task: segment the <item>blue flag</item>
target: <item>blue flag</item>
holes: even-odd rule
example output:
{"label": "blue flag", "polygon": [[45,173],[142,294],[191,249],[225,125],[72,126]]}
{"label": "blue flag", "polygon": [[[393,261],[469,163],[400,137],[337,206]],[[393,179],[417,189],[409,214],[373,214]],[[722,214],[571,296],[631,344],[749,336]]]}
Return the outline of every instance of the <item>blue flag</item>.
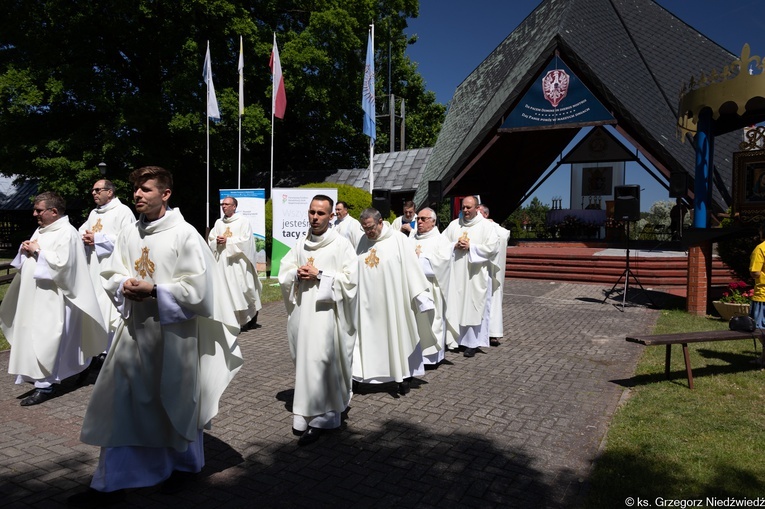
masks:
{"label": "blue flag", "polygon": [[362,108],[364,112],[364,118],[363,133],[370,137],[372,141],[376,140],[375,94],[375,80],[373,44],[371,31],[370,30],[368,41],[363,83],[362,100]]}

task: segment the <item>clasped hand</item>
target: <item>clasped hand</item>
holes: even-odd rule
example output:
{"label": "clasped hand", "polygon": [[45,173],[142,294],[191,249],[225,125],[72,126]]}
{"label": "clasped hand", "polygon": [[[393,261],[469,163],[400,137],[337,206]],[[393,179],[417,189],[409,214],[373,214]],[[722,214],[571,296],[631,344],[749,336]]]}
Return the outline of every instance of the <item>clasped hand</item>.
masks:
{"label": "clasped hand", "polygon": [[455,247],[458,249],[467,250],[469,250],[470,246],[470,240],[465,238],[460,238],[457,242]]}
{"label": "clasped hand", "polygon": [[90,231],[91,230],[86,230],[86,233],[82,235],[82,239],[85,245],[88,246],[93,246],[94,244],[94,232]]}
{"label": "clasped hand", "polygon": [[141,281],[131,278],[124,282],[123,287],[123,294],[127,299],[140,302],[150,297],[154,286],[152,283],[145,281]]}
{"label": "clasped hand", "polygon": [[39,243],[35,240],[27,240],[22,242],[21,250],[27,257],[32,256],[39,248]]}
{"label": "clasped hand", "polygon": [[306,264],[298,268],[297,273],[298,279],[303,280],[313,280],[317,279],[319,271],[315,266]]}

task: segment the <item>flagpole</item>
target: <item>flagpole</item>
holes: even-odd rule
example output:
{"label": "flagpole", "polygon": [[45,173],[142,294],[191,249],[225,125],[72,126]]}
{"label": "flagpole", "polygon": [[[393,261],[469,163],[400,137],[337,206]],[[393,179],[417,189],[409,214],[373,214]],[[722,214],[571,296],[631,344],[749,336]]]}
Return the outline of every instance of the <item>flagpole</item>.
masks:
{"label": "flagpole", "polygon": [[272,73],[272,100],[271,123],[271,180],[270,184],[271,192],[273,192],[274,158],[274,117],[284,119],[284,116],[287,102],[284,82],[278,48],[276,41],[276,34],[274,31],[273,36],[273,44],[270,64]]}
{"label": "flagpole", "polygon": [[208,234],[210,229],[209,225],[210,219],[210,131],[209,126],[211,118],[220,120],[220,113],[215,93],[212,75],[212,69],[209,40],[208,39],[203,70],[203,77],[205,81],[207,91],[206,98],[206,167],[206,203],[207,207],[206,218],[206,229]]}
{"label": "flagpole", "polygon": [[[209,233],[210,227],[210,199],[209,201],[210,193],[210,185],[209,181],[210,169],[210,148],[209,125],[210,120],[209,111],[210,89],[209,84],[209,80],[206,80],[207,95],[206,96],[206,113],[205,111],[206,120],[206,166],[206,234]],[[207,42],[207,51],[209,55],[209,39]]]}
{"label": "flagpole", "polygon": [[[269,196],[272,196],[273,188],[274,161],[274,118],[273,107],[272,105],[271,122],[271,145],[270,168],[270,192]],[[273,104],[273,97],[272,102]]]}
{"label": "flagpole", "polygon": [[[370,192],[373,196],[374,184],[374,149],[375,139],[372,137],[370,137]],[[372,48],[374,48],[374,24],[370,24],[371,32]]]}
{"label": "flagpole", "polygon": [[239,135],[238,158],[238,189],[241,189],[241,175],[242,153],[242,128],[243,102],[243,47],[242,36],[240,36],[240,48],[239,71]]}
{"label": "flagpole", "polygon": [[[271,121],[271,143],[270,166],[270,187],[269,194],[272,198],[273,188],[274,160],[274,114],[276,103],[276,98],[277,88],[278,84],[272,81],[272,98]],[[276,47],[276,35],[274,31],[273,36],[273,46]],[[272,70],[272,76],[273,74],[273,68]]]}
{"label": "flagpole", "polygon": [[238,167],[238,183],[237,188],[241,190],[241,174],[242,152],[242,132],[241,128],[242,124],[242,116],[240,113],[239,118],[239,132]]}

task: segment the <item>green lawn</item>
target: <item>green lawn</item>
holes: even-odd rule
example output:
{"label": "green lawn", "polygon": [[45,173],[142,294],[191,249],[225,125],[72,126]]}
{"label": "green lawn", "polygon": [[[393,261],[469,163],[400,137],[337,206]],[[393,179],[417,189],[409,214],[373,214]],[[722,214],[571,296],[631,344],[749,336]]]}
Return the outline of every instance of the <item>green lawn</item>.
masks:
{"label": "green lawn", "polygon": [[[704,499],[704,507],[709,504],[705,497],[727,497],[756,499],[765,493],[765,461],[761,458],[765,439],[765,392],[763,388],[765,373],[749,363],[761,352],[761,343],[755,348],[751,340],[690,344],[695,389],[688,389],[680,346],[673,346],[672,365],[673,380],[667,381],[664,375],[664,346],[645,347],[635,375],[629,399],[616,413],[608,433],[605,449],[595,465],[586,508],[624,507],[627,498],[646,500],[656,508],[658,498],[678,500]],[[667,333],[700,330],[727,329],[727,323],[717,319],[693,316],[681,311],[663,311],[654,333]]]}

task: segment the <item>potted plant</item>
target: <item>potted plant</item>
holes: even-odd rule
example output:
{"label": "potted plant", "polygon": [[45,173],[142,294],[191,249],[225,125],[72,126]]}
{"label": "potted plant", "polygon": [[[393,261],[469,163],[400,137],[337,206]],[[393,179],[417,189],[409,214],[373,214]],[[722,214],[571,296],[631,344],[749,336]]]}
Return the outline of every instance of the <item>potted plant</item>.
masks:
{"label": "potted plant", "polygon": [[746,290],[748,285],[742,281],[731,281],[728,286],[728,291],[724,292],[721,298],[717,301],[713,301],[713,305],[723,320],[729,321],[733,316],[749,314],[750,303],[754,290],[750,289]]}

